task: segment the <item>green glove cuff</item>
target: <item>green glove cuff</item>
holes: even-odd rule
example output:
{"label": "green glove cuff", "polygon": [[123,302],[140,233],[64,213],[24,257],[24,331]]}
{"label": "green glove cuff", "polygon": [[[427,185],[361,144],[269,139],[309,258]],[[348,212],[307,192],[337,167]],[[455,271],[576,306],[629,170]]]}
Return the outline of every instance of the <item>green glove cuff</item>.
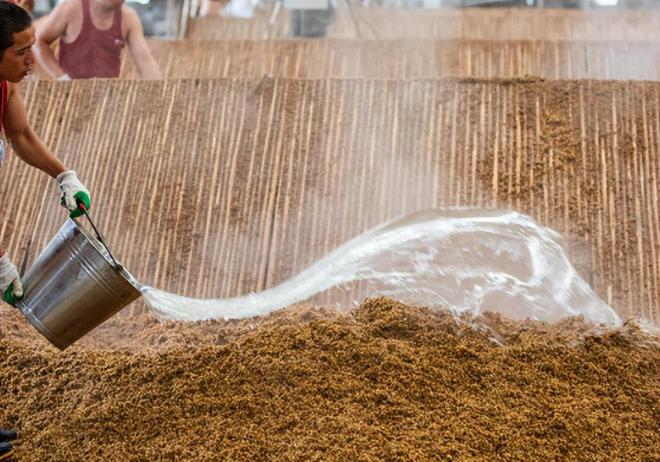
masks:
{"label": "green glove cuff", "polygon": [[[89,195],[83,191],[78,191],[73,195],[77,202],[82,202],[85,206],[86,210],[91,208],[91,200]],[[76,218],[83,215],[83,211],[78,206],[76,209],[70,212],[70,218]]]}
{"label": "green glove cuff", "polygon": [[23,297],[19,298],[18,298],[14,295],[13,290],[13,283],[11,283],[4,292],[2,298],[5,302],[15,307],[16,307],[17,302]]}

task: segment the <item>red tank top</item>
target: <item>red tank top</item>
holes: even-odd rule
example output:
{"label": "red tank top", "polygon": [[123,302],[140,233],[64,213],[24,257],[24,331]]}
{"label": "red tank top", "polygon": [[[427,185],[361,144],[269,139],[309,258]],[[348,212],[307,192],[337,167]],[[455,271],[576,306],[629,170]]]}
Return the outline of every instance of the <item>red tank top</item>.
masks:
{"label": "red tank top", "polygon": [[0,92],[1,94],[0,99],[1,99],[0,106],[0,133],[3,132],[4,114],[5,107],[7,103],[8,97],[8,86],[6,81],[1,81],[0,86]]}
{"label": "red tank top", "polygon": [[117,8],[111,28],[104,30],[100,30],[95,27],[92,21],[89,0],[82,0],[83,19],[81,31],[78,37],[72,42],[68,44],[60,40],[59,61],[63,71],[72,78],[82,79],[87,78],[115,78],[119,76],[121,63],[121,53],[124,43],[121,31],[122,16],[121,7]]}

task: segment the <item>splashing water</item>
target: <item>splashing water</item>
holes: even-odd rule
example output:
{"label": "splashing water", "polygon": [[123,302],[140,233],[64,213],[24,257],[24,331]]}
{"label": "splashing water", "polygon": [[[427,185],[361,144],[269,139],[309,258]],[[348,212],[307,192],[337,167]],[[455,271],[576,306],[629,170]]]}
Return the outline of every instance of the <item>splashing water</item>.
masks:
{"label": "splashing water", "polygon": [[330,289],[339,290],[348,283],[360,282],[364,296],[385,296],[415,305],[448,309],[455,315],[469,313],[475,316],[487,311],[498,312],[514,319],[534,319],[554,322],[564,317],[582,315],[588,321],[620,326],[621,321],[613,309],[601,300],[573,268],[562,247],[559,234],[550,229],[540,226],[530,217],[514,212],[471,209],[451,209],[421,212],[375,227],[341,246],[296,276],[271,289],[239,297],[222,299],[192,299],[145,286],[141,290],[147,302],[160,315],[169,319],[192,321],[222,318],[232,319],[263,315],[305,300]]}

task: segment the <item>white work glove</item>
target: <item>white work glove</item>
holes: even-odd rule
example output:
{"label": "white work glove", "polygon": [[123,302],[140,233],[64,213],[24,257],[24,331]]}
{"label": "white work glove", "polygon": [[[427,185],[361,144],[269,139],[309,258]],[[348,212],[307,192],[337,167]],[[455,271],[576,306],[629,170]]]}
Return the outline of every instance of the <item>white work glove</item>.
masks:
{"label": "white work glove", "polygon": [[23,287],[17,270],[15,266],[11,261],[8,255],[4,254],[0,259],[0,290],[2,293],[2,299],[13,306],[23,297]]}
{"label": "white work glove", "polygon": [[59,188],[62,193],[61,200],[61,204],[70,211],[70,217],[74,218],[82,215],[83,213],[78,204],[80,201],[86,209],[91,209],[91,199],[89,191],[82,184],[78,179],[75,171],[71,170],[64,172],[57,176],[56,180]]}
{"label": "white work glove", "polygon": [[67,73],[63,74],[56,79],[58,81],[70,81],[71,79],[71,78]]}

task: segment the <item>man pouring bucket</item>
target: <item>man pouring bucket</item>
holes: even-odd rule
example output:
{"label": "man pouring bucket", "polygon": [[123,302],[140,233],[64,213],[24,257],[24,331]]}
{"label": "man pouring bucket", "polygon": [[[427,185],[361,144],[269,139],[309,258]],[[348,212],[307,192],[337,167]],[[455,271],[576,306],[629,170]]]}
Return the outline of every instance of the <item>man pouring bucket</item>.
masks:
{"label": "man pouring bucket", "polygon": [[[61,204],[68,209],[72,217],[79,216],[83,213],[76,204],[81,201],[88,209],[91,205],[90,194],[78,179],[74,171],[66,169],[64,165],[43,143],[29,125],[24,104],[17,84],[30,73],[35,60],[32,50],[35,40],[35,33],[30,16],[22,7],[0,0],[0,130],[3,134],[0,138],[0,166],[4,162],[7,148],[5,144],[5,140],[11,143],[18,156],[26,163],[44,172],[56,180],[62,195]],[[0,249],[0,291],[4,300],[13,305],[23,297],[23,289],[19,274],[10,257],[4,250]],[[0,462],[11,457],[12,447],[10,441],[16,437],[14,432],[0,429]]]}

